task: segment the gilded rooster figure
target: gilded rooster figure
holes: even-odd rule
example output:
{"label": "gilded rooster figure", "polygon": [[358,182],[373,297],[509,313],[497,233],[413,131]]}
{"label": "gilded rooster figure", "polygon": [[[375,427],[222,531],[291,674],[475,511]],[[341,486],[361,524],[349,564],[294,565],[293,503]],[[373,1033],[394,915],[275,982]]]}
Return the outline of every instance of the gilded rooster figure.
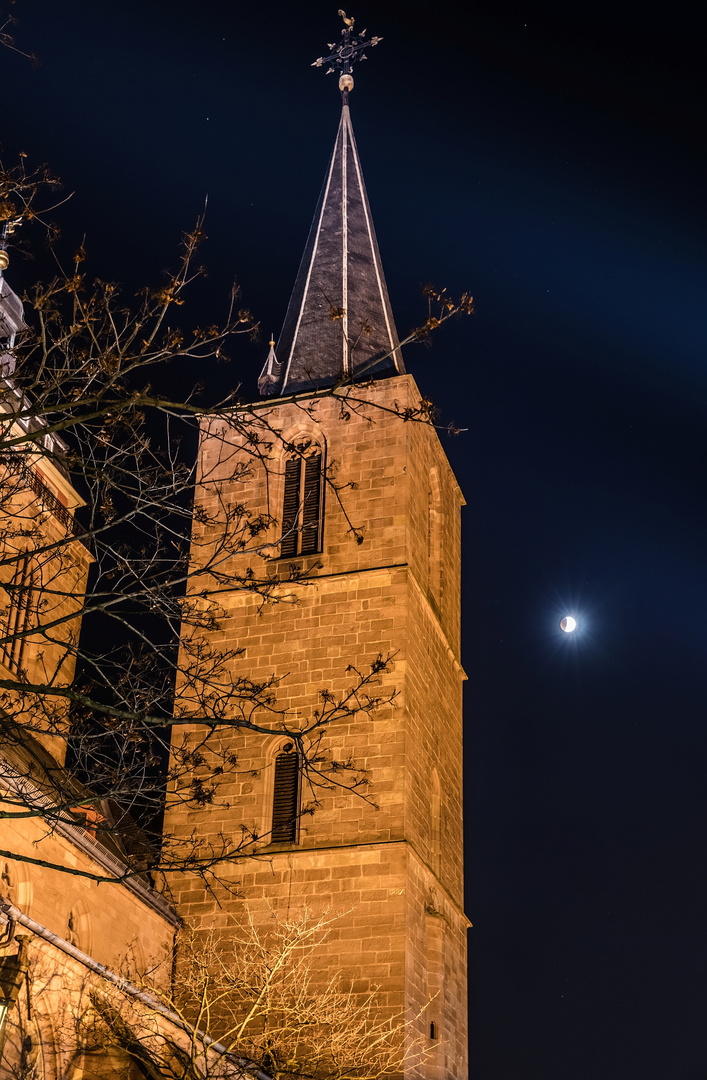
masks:
{"label": "gilded rooster figure", "polygon": [[348,17],[343,9],[338,9],[338,15],[341,16],[346,26],[350,29],[352,29],[355,21],[354,17]]}

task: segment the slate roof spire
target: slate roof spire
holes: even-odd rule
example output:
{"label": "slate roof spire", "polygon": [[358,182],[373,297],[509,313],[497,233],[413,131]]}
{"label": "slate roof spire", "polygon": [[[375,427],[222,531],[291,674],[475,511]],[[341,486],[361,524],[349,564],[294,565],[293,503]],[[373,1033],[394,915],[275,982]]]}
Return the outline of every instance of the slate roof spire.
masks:
{"label": "slate roof spire", "polygon": [[269,344],[270,349],[260,376],[258,380],[258,385],[261,395],[266,396],[277,392],[279,386],[282,380],[282,366],[277,359],[275,349],[275,342],[272,337]]}
{"label": "slate roof spire", "polygon": [[353,85],[351,62],[364,58],[363,49],[382,40],[374,37],[367,41],[352,38],[353,21],[340,12],[345,22],[342,43],[326,58],[319,58],[314,66],[331,63],[328,73],[340,69],[339,87],[343,98],[341,118],[334,148],[277,347],[271,349],[259,381],[261,394],[291,394],[333,385],[343,379],[381,377],[405,373],[352,126],[348,101]]}

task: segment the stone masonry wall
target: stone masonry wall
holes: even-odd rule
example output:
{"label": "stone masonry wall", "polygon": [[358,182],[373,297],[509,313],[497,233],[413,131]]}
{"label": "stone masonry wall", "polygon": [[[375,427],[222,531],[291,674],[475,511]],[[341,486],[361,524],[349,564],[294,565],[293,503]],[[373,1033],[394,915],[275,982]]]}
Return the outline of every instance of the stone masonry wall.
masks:
{"label": "stone masonry wall", "polygon": [[[192,558],[197,569],[218,548],[219,534],[205,524],[199,506],[215,515],[241,505],[253,513],[281,514],[284,460],[279,441],[316,440],[342,493],[326,489],[322,554],[312,558],[278,559],[278,523],[256,539],[261,553],[230,556],[226,569],[276,579],[276,603],[240,590],[220,593],[221,616],[212,643],[243,652],[229,662],[229,674],[264,680],[277,673],[274,710],[261,709],[256,720],[272,732],[262,735],[224,726],[221,737],[238,756],[238,770],[219,779],[214,804],[198,810],[176,806],[166,814],[166,831],[217,845],[223,836],[239,843],[242,825],[261,839],[246,850],[257,858],[235,858],[220,871],[230,889],[217,890],[218,905],[197,880],[186,876],[173,880],[173,895],[181,915],[197,925],[227,928],[244,915],[244,902],[263,917],[313,906],[347,912],[326,955],[330,970],[343,967],[364,986],[381,985],[387,1006],[423,1014],[429,995],[428,909],[435,903],[444,907],[443,963],[446,1073],[418,1072],[428,1078],[465,1076],[466,920],[462,913],[461,780],[461,669],[459,663],[459,491],[434,430],[395,414],[419,400],[413,379],[401,376],[355,391],[356,401],[285,402],[266,405],[258,413],[261,439],[273,442],[267,471],[255,458],[244,475],[242,463],[251,453],[216,419],[202,433],[200,464],[203,486],[198,490]],[[323,690],[342,695],[355,681],[349,665],[364,671],[380,653],[393,659],[373,690],[396,697],[372,713],[339,721],[323,734],[321,750],[367,770],[367,797],[319,786],[316,776],[304,781],[303,813],[297,844],[269,844],[274,759],[284,740],[278,733],[278,709],[303,728],[310,722]],[[438,825],[431,820],[430,779],[433,768],[440,782]],[[291,566],[310,570],[307,583],[288,581]],[[178,687],[179,706],[189,713],[189,690]],[[193,583],[194,592],[210,586],[204,576]],[[238,704],[233,702],[230,719],[238,719]]]}
{"label": "stone masonry wall", "polygon": [[[101,882],[82,876],[79,871],[100,877],[107,873],[84,852],[59,835],[50,833],[42,822],[34,818],[4,819],[0,829],[0,848],[18,855],[13,861],[0,853],[0,892],[24,913],[110,968],[118,968],[125,959],[132,959],[143,972],[154,963],[162,964],[166,984],[170,976],[170,956],[175,930],[171,923],[122,884]],[[24,856],[65,867],[67,872],[21,861]]]}
{"label": "stone masonry wall", "polygon": [[[5,471],[0,477],[4,526],[0,537],[0,636],[7,635],[10,608],[19,602],[26,610],[27,625],[23,634],[21,667],[30,683],[67,685],[73,680],[76,660],[75,645],[80,631],[81,611],[92,555],[79,539],[67,535],[66,529],[14,472]],[[66,707],[56,697],[34,701],[28,696],[21,702],[12,689],[0,691],[0,706],[19,723],[30,724],[39,739],[59,763],[63,763],[66,751],[65,739],[44,734],[45,729],[63,726]],[[16,591],[12,596],[1,586],[13,581],[21,556],[33,550],[31,594],[19,598]],[[0,647],[0,677],[15,682],[18,673]],[[16,656],[10,642],[9,653]]]}

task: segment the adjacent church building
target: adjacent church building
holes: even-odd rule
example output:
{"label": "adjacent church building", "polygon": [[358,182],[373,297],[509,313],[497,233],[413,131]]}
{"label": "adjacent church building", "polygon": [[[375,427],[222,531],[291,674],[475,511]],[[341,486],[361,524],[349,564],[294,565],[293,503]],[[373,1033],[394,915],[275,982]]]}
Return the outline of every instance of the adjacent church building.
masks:
{"label": "adjacent church building", "polygon": [[[360,46],[346,27],[343,43],[329,59],[340,75],[342,110],[334,147],[279,340],[271,343],[248,425],[268,451],[253,455],[253,441],[221,414],[201,423],[190,570],[195,605],[220,539],[218,522],[234,505],[266,523],[255,552],[229,552],[223,580],[262,576],[269,582],[267,597],[245,588],[222,589],[218,624],[189,629],[189,647],[199,635],[205,648],[231,649],[227,677],[272,685],[256,719],[267,733],[239,728],[235,707],[219,738],[239,766],[219,780],[213,802],[201,807],[169,800],[163,828],[173,839],[217,851],[227,837],[238,837],[237,850],[212,887],[188,872],[174,875],[164,896],[140,879],[107,886],[8,860],[0,895],[25,916],[26,947],[52,950],[79,971],[84,956],[109,969],[132,940],[145,956],[169,952],[179,921],[212,932],[227,950],[234,928],[249,919],[265,933],[272,920],[326,912],[341,914],[318,969],[321,979],[340,973],[357,994],[378,987],[382,1008],[408,1019],[404,1037],[422,1046],[426,1055],[405,1074],[432,1080],[465,1080],[467,1073],[467,921],[463,906],[462,669],[460,659],[460,511],[465,502],[434,428],[420,411],[421,395],[412,376],[405,372],[351,121],[352,63]],[[73,510],[81,501],[64,476],[44,474],[37,458],[28,481],[32,505],[47,530],[73,528]],[[100,866],[120,859],[120,851],[102,852],[87,831],[65,829],[51,835],[52,857]],[[13,822],[0,824],[0,849],[30,848],[39,839]],[[76,530],[76,593],[84,589],[91,558]],[[69,1080],[101,1076],[100,1055],[73,1062]],[[60,1077],[61,1052],[54,1046],[37,1077]],[[106,903],[121,926],[121,941],[103,939]],[[189,716],[192,688],[185,679],[176,686],[176,708]],[[358,685],[356,702],[327,723],[327,706],[344,701]],[[201,739],[196,708],[192,726],[179,727],[178,738]],[[10,587],[5,619],[22,619]],[[0,672],[19,662],[5,647]],[[51,494],[68,509],[52,516]],[[22,574],[29,555],[22,551],[15,574]],[[52,754],[38,736],[36,754]],[[11,762],[0,777],[11,788]],[[40,939],[32,921],[51,934]]]}

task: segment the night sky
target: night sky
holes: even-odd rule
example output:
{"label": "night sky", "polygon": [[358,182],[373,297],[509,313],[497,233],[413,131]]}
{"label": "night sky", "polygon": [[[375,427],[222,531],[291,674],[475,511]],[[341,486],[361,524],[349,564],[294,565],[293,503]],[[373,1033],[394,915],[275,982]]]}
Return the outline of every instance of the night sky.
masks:
{"label": "night sky", "polygon": [[[406,352],[408,369],[462,434],[443,442],[469,503],[464,513],[464,661],[466,672],[468,911],[470,919],[471,1078],[484,1080],[706,1080],[707,810],[705,803],[707,586],[704,422],[707,399],[705,348],[703,38],[686,5],[496,1],[488,6],[360,1],[356,25],[385,39],[357,69],[352,115],[399,333],[423,320],[422,283],[474,292],[477,312]],[[192,372],[213,399],[239,382],[250,399],[271,331],[279,331],[336,131],[340,107],[335,78],[309,66],[340,33],[335,3],[97,3],[93,0],[19,0],[16,40],[41,58],[39,68],[3,50],[2,154],[11,163],[20,149],[61,175],[71,202],[54,215],[74,246],[86,234],[90,271],[132,285],[157,282],[208,196],[207,283],[195,291],[196,316],[211,323],[223,318],[232,277],[263,328],[260,344],[238,343],[233,365]],[[17,290],[30,285],[38,264],[15,258],[7,278]],[[582,621],[577,636],[561,635],[558,619],[569,611]]]}

